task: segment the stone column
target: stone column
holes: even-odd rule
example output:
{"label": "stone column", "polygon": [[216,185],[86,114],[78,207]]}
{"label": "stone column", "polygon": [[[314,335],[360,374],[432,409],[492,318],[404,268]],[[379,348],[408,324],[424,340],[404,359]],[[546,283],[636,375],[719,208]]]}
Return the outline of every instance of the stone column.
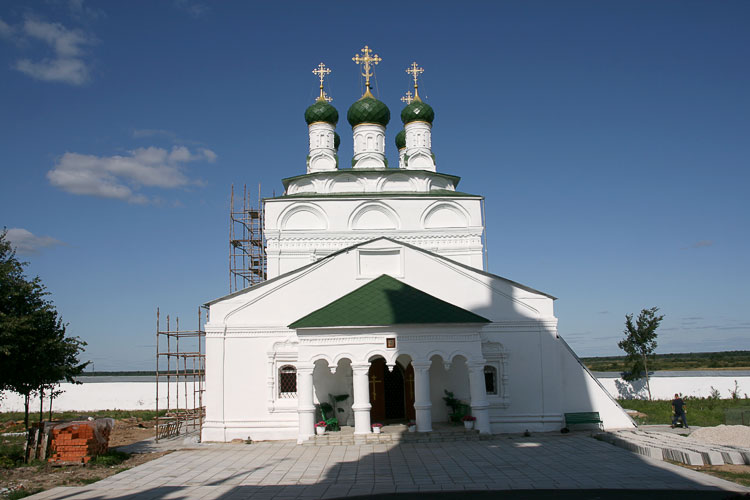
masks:
{"label": "stone column", "polygon": [[371,432],[370,421],[370,413],[371,405],[369,399],[369,372],[370,364],[367,362],[363,363],[352,363],[353,383],[353,402],[352,409],[354,413],[355,423],[355,434],[367,434]]}
{"label": "stone column", "polygon": [[486,398],[486,388],[484,378],[484,362],[475,362],[468,365],[471,402],[470,403],[472,416],[476,417],[475,428],[484,434],[491,433],[491,429],[489,419],[489,404]]}
{"label": "stone column", "polygon": [[302,364],[297,366],[297,384],[298,412],[299,425],[298,436],[298,443],[304,442],[315,434],[314,422],[315,414],[315,407],[313,403],[313,376],[314,364]]}
{"label": "stone column", "polygon": [[431,432],[432,428],[430,388],[429,371],[431,365],[431,361],[417,362],[412,361],[412,365],[414,369],[415,401],[414,405],[416,416],[417,432]]}

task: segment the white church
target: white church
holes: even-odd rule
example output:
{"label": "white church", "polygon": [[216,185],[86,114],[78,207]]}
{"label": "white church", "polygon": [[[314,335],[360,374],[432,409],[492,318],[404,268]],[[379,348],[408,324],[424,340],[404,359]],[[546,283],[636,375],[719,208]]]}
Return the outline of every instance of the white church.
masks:
{"label": "white church", "polygon": [[321,404],[339,395],[336,416],[341,424],[352,426],[356,435],[372,433],[372,423],[416,422],[417,432],[432,432],[434,424],[449,421],[449,410],[443,399],[447,390],[464,403],[481,433],[558,431],[565,426],[565,412],[598,412],[605,428],[631,428],[636,425],[590,373],[558,333],[553,296],[490,273],[484,267],[482,196],[459,192],[459,177],[438,172],[430,138],[435,111],[418,96],[418,76],[423,70],[413,63],[407,71],[414,78],[414,94],[408,91],[401,117],[404,127],[396,136],[399,166],[388,166],[385,155],[386,131],[391,111],[369,91],[373,67],[382,60],[366,46],[354,58],[365,79],[365,94],[348,109],[347,118],[352,128],[354,154],[350,162],[338,156],[337,113],[323,89],[323,77],[330,72],[322,63],[314,72],[320,79],[320,97],[304,112],[310,137],[306,174],[284,179],[285,193],[263,201],[268,280],[208,303],[210,320],[206,323],[206,417],[201,434],[204,441],[311,439]]}

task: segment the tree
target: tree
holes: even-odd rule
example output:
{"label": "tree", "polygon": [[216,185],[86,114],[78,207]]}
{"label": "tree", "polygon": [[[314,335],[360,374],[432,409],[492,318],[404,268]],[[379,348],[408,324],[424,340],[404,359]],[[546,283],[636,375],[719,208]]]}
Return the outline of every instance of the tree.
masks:
{"label": "tree", "polygon": [[24,267],[27,263],[18,261],[7,237],[7,230],[0,232],[0,390],[10,390],[25,397],[25,422],[27,429],[30,397],[36,393],[42,398],[45,391],[53,390],[60,380],[75,381],[74,377],[82,373],[88,363],[81,363],[78,358],[86,344],[77,337],[66,337],[66,326],[50,301],[46,299],[49,294],[38,276],[28,281],[24,274]]}
{"label": "tree", "polygon": [[627,353],[626,362],[630,369],[623,377],[627,381],[639,380],[645,374],[649,400],[652,398],[650,388],[648,366],[648,357],[653,353],[657,346],[656,340],[657,336],[656,330],[664,317],[663,315],[657,316],[658,308],[654,307],[650,309],[643,309],[633,324],[633,314],[627,314],[624,333],[627,337],[618,343],[619,347]]}

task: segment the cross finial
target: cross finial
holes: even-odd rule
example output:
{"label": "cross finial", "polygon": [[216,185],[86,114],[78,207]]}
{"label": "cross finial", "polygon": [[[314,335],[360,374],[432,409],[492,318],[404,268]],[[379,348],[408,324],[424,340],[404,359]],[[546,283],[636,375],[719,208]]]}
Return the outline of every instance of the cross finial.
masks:
{"label": "cross finial", "polygon": [[407,105],[411,103],[414,100],[413,95],[410,90],[405,93],[405,96],[401,97],[400,101],[407,103]]}
{"label": "cross finial", "polygon": [[383,60],[376,54],[371,56],[372,50],[367,45],[360,51],[365,55],[361,56],[357,53],[352,59],[355,63],[362,66],[362,74],[365,78],[365,84],[366,88],[365,95],[370,94],[370,77],[372,77],[371,67],[377,64]]}
{"label": "cross finial", "polygon": [[418,93],[418,76],[425,71],[424,69],[418,66],[416,62],[413,62],[410,67],[406,69],[406,72],[412,76],[414,81],[414,87],[415,91],[414,100],[420,100]]}
{"label": "cross finial", "polygon": [[324,99],[331,103],[331,98],[327,96],[323,89],[324,87],[324,80],[325,76],[331,73],[331,70],[325,66],[322,61],[316,68],[311,71],[319,78],[320,82],[320,94],[318,99]]}

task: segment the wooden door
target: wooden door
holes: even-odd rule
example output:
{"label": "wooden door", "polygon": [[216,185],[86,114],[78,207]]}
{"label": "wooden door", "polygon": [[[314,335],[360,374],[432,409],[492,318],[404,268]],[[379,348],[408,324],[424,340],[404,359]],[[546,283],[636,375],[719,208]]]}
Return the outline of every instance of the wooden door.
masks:
{"label": "wooden door", "polygon": [[371,409],[371,423],[379,422],[382,423],[385,418],[386,411],[385,400],[385,390],[384,379],[386,367],[384,358],[378,358],[371,363],[369,374],[369,390]]}
{"label": "wooden door", "polygon": [[404,372],[404,388],[405,410],[407,420],[415,420],[416,414],[414,406],[415,400],[414,377],[414,370],[412,364],[410,363]]}

